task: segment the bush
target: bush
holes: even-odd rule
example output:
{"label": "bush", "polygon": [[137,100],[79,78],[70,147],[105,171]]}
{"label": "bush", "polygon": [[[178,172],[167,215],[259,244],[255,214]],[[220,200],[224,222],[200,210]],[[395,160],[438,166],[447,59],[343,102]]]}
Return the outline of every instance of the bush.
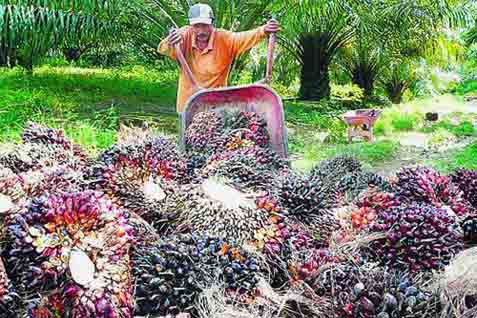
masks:
{"label": "bush", "polygon": [[331,101],[337,102],[340,104],[342,104],[344,109],[355,109],[361,107],[363,103],[364,97],[364,93],[362,89],[358,86],[354,84],[341,85],[331,84],[331,93],[330,97]]}
{"label": "bush", "polygon": [[397,131],[409,131],[414,130],[417,126],[419,119],[419,118],[416,114],[402,113],[396,113],[391,116],[393,117],[391,121],[392,127]]}

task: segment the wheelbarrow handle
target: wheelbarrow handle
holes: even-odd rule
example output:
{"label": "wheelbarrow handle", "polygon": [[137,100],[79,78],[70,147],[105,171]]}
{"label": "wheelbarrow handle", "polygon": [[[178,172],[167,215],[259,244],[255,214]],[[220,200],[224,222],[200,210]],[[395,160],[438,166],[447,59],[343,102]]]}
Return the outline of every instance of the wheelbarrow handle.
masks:
{"label": "wheelbarrow handle", "polygon": [[269,36],[268,50],[267,53],[267,63],[265,80],[264,80],[266,84],[270,85],[272,80],[273,61],[274,55],[274,51],[276,43],[276,33],[271,33]]}
{"label": "wheelbarrow handle", "polygon": [[180,44],[176,44],[175,47],[176,56],[179,63],[181,67],[189,78],[195,90],[198,91],[202,89],[198,84],[189,66],[181,49]]}

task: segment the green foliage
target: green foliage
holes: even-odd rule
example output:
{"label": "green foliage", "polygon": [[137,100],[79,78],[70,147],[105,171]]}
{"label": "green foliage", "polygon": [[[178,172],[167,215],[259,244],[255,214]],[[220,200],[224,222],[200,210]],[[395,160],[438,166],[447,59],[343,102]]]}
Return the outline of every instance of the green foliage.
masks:
{"label": "green foliage", "polygon": [[416,115],[410,114],[401,114],[394,116],[394,117],[391,122],[392,125],[395,131],[410,131],[415,129],[417,124],[418,118]]}
{"label": "green foliage", "polygon": [[306,159],[315,161],[324,160],[342,155],[352,156],[365,163],[373,164],[389,160],[394,158],[399,149],[399,144],[391,141],[377,141],[373,143],[364,143],[342,144],[331,147],[324,147],[314,146],[307,149],[305,155]]}
{"label": "green foliage", "polygon": [[343,103],[343,104],[348,106],[347,108],[354,108],[353,106],[357,105],[361,105],[364,99],[364,94],[363,90],[358,86],[354,84],[348,84],[344,85],[331,85],[331,100]]}
{"label": "green foliage", "polygon": [[455,94],[463,96],[472,93],[477,93],[477,80],[471,79],[473,80],[466,80],[459,83],[455,89]]}
{"label": "green foliage", "polygon": [[443,129],[451,133],[457,137],[475,136],[477,134],[477,130],[471,120],[464,120],[457,123],[453,123],[449,120],[443,120],[428,127],[421,129],[425,132],[434,132]]}
{"label": "green foliage", "polygon": [[441,171],[446,173],[454,171],[460,168],[468,169],[473,170],[477,170],[477,142],[468,146],[462,150],[456,151],[447,156],[435,161],[431,162],[432,166]]}
{"label": "green foliage", "polygon": [[87,46],[94,44],[100,38],[103,45],[120,40],[120,31],[116,22],[122,7],[126,2],[119,0],[106,2],[86,0],[72,2],[63,0],[51,1],[26,1],[18,0],[16,1],[0,1],[0,34],[4,35],[0,39],[0,65],[8,65],[13,66],[18,64],[31,71],[34,65],[51,50],[59,48],[72,49],[77,55]]}

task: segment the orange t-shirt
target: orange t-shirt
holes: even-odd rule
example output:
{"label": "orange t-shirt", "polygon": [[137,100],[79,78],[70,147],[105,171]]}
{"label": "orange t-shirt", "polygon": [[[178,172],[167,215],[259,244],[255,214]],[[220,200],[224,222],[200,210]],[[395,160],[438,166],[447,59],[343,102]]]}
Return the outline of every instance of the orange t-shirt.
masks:
{"label": "orange t-shirt", "polygon": [[[237,56],[255,46],[258,42],[266,37],[266,34],[263,27],[248,31],[242,32],[234,32],[218,29],[213,31],[209,40],[208,47],[201,51],[196,46],[192,27],[188,26],[180,29],[179,32],[182,36],[181,48],[195,78],[199,86],[206,88],[214,88],[226,86],[232,63]],[[188,98],[195,93],[190,80],[184,70],[182,70],[179,78],[177,98],[177,111],[182,112],[186,105]],[[176,56],[174,48],[170,47],[165,38],[159,45],[158,50],[160,54],[167,55],[176,61]]]}

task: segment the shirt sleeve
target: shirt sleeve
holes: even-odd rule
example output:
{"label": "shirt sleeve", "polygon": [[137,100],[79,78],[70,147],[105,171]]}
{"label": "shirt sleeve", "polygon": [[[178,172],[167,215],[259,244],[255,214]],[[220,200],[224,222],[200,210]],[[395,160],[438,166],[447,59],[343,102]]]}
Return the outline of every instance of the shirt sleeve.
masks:
{"label": "shirt sleeve", "polygon": [[234,55],[237,56],[251,49],[263,39],[267,36],[263,26],[255,29],[248,31],[233,33],[231,39],[232,43],[232,47]]}
{"label": "shirt sleeve", "polygon": [[[177,59],[175,49],[174,47],[169,46],[169,44],[166,36],[160,43],[157,49],[157,50],[160,54],[168,56],[171,58],[175,60]],[[183,37],[187,34],[186,33],[187,29],[188,28],[184,27],[178,30],[178,31]],[[183,42],[184,40],[184,38],[183,38]]]}

